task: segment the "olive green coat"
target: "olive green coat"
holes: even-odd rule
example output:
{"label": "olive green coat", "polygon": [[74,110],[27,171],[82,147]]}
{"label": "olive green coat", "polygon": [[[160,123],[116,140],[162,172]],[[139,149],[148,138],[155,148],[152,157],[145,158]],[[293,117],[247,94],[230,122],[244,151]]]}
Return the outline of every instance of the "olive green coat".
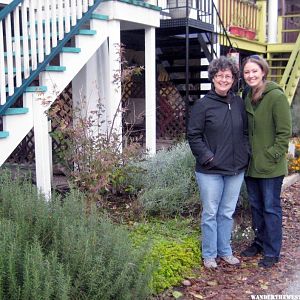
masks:
{"label": "olive green coat", "polygon": [[275,82],[268,82],[261,101],[256,105],[251,105],[251,90],[246,97],[245,102],[248,119],[249,139],[252,153],[247,173],[247,176],[258,178],[271,178],[287,174],[287,162],[286,155],[288,148],[289,139],[291,136],[291,117],[290,108],[285,95],[281,88]]}

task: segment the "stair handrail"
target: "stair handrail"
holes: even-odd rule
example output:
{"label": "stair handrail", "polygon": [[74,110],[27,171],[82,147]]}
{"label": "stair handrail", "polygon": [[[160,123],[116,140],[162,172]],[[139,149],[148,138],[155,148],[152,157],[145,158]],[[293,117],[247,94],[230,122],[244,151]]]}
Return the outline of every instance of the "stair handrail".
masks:
{"label": "stair handrail", "polygon": [[[93,12],[103,0],[90,0],[86,12],[82,11],[82,17],[76,20],[76,25],[70,25],[70,32],[64,32],[64,35],[62,39],[57,41],[57,45],[50,50],[50,53],[45,55],[43,61],[37,63],[36,69],[32,70],[27,78],[23,78],[22,83],[19,87],[14,88],[14,92],[6,98],[6,95],[4,95],[5,103],[3,103],[3,84],[0,88],[1,92],[0,94],[1,100],[0,111],[0,115],[3,115],[8,108],[12,106],[23,93],[28,86],[36,79],[40,72],[44,70],[45,68],[57,54],[59,54],[65,45],[78,31],[81,26],[87,21],[91,18]],[[5,17],[10,15],[19,4],[25,0],[15,0],[6,7],[0,12],[0,27],[1,31],[0,36],[3,42],[2,21]],[[4,72],[4,64],[0,57],[0,67],[1,65],[0,73]],[[3,46],[0,45],[0,54],[3,59]],[[0,79],[4,77],[2,73]],[[56,0],[52,0],[52,4]],[[4,92],[6,94],[6,86]],[[71,16],[70,21],[71,23]]]}
{"label": "stair handrail", "polygon": [[296,58],[300,51],[300,34],[298,34],[298,38],[297,39],[294,47],[284,71],[284,72],[280,81],[280,86],[285,90],[291,73],[293,70],[294,65],[296,60]]}
{"label": "stair handrail", "polygon": [[[296,88],[299,81],[300,73],[300,34],[298,34],[298,37],[294,46],[288,62],[280,82],[280,85],[284,90],[288,99],[289,104],[291,105]],[[297,81],[296,83],[294,82]]]}
{"label": "stair handrail", "polygon": [[8,14],[12,12],[23,0],[15,0],[13,1],[4,7],[0,12],[0,21],[2,21],[7,15]]}

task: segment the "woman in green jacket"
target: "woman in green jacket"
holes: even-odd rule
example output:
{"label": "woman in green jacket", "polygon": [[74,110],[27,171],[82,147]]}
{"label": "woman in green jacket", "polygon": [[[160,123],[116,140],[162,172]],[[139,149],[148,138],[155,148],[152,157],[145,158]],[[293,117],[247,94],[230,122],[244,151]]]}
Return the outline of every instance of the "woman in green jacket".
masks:
{"label": "woman in green jacket", "polygon": [[279,261],[280,253],[282,242],[282,211],[280,199],[281,188],[284,176],[287,174],[287,162],[286,155],[288,148],[289,139],[291,135],[291,118],[289,105],[286,97],[283,91],[276,83],[265,81],[269,70],[267,62],[262,58],[256,55],[248,57],[244,62],[242,67],[244,80],[250,88],[248,93],[245,98],[245,104],[248,117],[248,121],[249,139],[252,153],[248,169],[245,178],[252,215],[252,228],[255,234],[255,239],[251,246],[244,250],[241,255],[247,257],[255,256],[259,253],[263,253],[263,258],[259,261],[258,265],[265,268],[271,267]]}

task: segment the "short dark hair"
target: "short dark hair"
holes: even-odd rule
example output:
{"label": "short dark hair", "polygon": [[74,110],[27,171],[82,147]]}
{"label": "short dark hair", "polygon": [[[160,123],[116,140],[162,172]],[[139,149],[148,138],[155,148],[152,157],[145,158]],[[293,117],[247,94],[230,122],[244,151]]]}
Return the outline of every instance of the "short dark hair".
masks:
{"label": "short dark hair", "polygon": [[238,80],[239,76],[239,70],[238,66],[234,60],[232,58],[224,56],[219,56],[221,57],[212,60],[209,65],[208,70],[208,77],[211,82],[214,77],[219,71],[223,71],[229,69],[233,75],[234,83]]}

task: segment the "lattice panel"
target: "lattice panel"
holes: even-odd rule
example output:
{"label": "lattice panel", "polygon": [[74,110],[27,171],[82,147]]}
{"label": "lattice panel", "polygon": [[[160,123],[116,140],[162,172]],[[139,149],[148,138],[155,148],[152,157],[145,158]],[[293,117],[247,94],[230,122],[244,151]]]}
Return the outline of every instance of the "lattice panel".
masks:
{"label": "lattice panel", "polygon": [[183,98],[178,91],[176,87],[172,82],[168,81],[169,82],[159,82],[157,87],[158,91],[157,96],[157,137],[167,139],[178,139],[182,137],[185,132],[185,103]]}
{"label": "lattice panel", "polygon": [[[51,124],[52,128],[52,132],[54,132],[58,125],[59,127],[59,122],[63,122],[66,125],[71,124],[72,120],[72,89],[71,82],[59,96],[53,104],[51,108],[51,109],[55,110],[57,107],[56,117],[52,122]],[[55,162],[55,153],[60,150],[61,145],[58,140],[52,139],[52,144],[54,156],[53,158]]]}
{"label": "lattice panel", "polygon": [[[157,82],[157,138],[170,139],[180,139],[185,132],[185,103],[183,98],[179,93],[175,86],[170,82]],[[34,134],[32,129],[11,155],[8,160],[11,162],[22,163],[34,163],[35,159],[34,142]],[[56,112],[62,120],[68,125],[72,120],[72,89],[70,84],[59,96],[52,106],[59,105],[61,108]],[[134,82],[130,83],[124,87],[122,91],[123,102],[126,106],[126,101],[130,98],[145,98],[145,89],[144,80],[137,80]],[[55,152],[59,150],[61,146],[59,142],[53,139],[54,161],[55,159]],[[52,122],[52,131],[54,131],[57,126],[56,122]],[[123,131],[126,135],[126,126]],[[138,129],[144,132],[143,127]],[[0,119],[0,126],[2,125]],[[144,136],[140,138],[143,140]]]}
{"label": "lattice panel", "polygon": [[[14,151],[10,156],[8,160],[9,162],[20,163],[35,163],[34,135],[34,131],[32,129]],[[64,118],[64,122],[71,122],[72,116],[72,111],[71,113],[72,105],[72,94],[71,83],[58,97],[56,101],[54,102],[53,107],[59,103],[63,103],[57,113],[59,116],[59,118]],[[56,151],[60,148],[60,144],[57,141],[53,140],[53,150]],[[57,124],[52,124],[52,130],[55,130]]]}

